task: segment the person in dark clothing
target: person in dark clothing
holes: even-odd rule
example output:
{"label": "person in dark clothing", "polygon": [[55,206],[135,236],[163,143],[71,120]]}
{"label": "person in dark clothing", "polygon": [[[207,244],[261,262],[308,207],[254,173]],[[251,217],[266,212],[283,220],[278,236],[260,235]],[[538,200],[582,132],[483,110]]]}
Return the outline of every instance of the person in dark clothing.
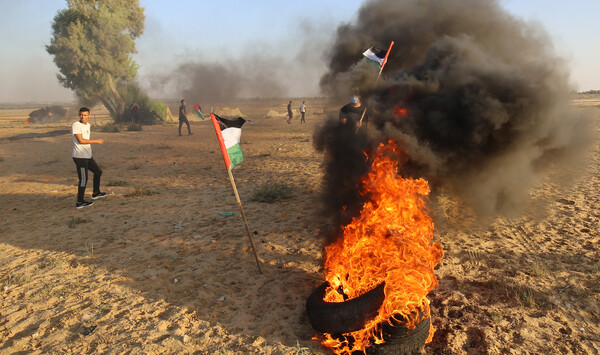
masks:
{"label": "person in dark clothing", "polygon": [[[366,109],[362,104],[359,96],[354,95],[352,98],[350,103],[342,107],[339,114],[339,119],[342,124],[346,124],[354,126],[358,129],[368,120],[368,116],[365,112],[364,118],[363,113]],[[363,118],[361,122],[361,117]]]}
{"label": "person in dark clothing", "polygon": [[[361,104],[360,96],[356,95],[351,98],[351,102],[340,108],[338,120],[328,120],[315,138],[315,147],[325,153],[324,158],[325,173],[324,182],[324,191],[325,213],[332,212],[335,220],[335,225],[343,225],[349,223],[353,217],[358,216],[362,206],[368,200],[368,196],[361,194],[361,185],[356,182],[368,173],[371,163],[365,158],[365,154],[370,157],[370,142],[365,128],[358,129],[360,120],[366,107]],[[337,230],[330,235],[337,235]],[[363,122],[368,118],[363,116]]]}
{"label": "person in dark clothing", "polygon": [[187,116],[186,103],[184,99],[181,99],[181,104],[179,108],[179,136],[181,136],[181,129],[184,122],[187,126],[188,131],[188,135],[192,135],[190,127],[190,124],[187,118]]}
{"label": "person in dark clothing", "polygon": [[292,106],[292,101],[289,101],[288,106],[287,104],[288,118],[288,124],[290,124],[293,117],[293,114],[291,106]]}
{"label": "person in dark clothing", "polygon": [[138,123],[139,119],[139,109],[140,109],[139,105],[135,102],[134,101],[130,107],[131,116],[132,120],[132,123]]}

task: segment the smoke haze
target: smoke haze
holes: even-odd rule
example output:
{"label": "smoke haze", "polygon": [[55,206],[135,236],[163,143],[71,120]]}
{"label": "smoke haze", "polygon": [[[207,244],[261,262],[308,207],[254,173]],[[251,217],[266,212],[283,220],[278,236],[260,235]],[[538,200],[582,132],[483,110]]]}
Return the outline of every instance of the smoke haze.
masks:
{"label": "smoke haze", "polygon": [[323,53],[332,40],[333,26],[329,24],[319,24],[300,19],[292,36],[280,42],[266,43],[258,38],[241,50],[241,54],[233,55],[225,48],[207,51],[190,51],[178,57],[182,58],[166,67],[163,63],[160,70],[145,73],[142,84],[156,97],[185,98],[189,101],[216,102],[240,98],[315,96],[320,94],[319,78],[326,68],[326,60]]}
{"label": "smoke haze", "polygon": [[[569,107],[570,94],[569,73],[565,62],[555,54],[552,44],[543,29],[516,19],[503,10],[495,0],[426,1],[410,0],[376,0],[365,3],[359,12],[356,22],[339,27],[335,44],[330,54],[329,70],[321,79],[321,89],[341,100],[347,100],[352,91],[358,89],[368,106],[372,124],[377,130],[366,145],[372,147],[391,138],[409,155],[401,170],[403,176],[425,177],[435,189],[446,188],[471,206],[481,215],[521,213],[527,206],[528,192],[542,176],[544,168],[566,163],[583,157],[592,140],[591,113]],[[357,160],[356,147],[364,143],[347,139],[348,148],[343,149],[333,137],[344,133],[333,119],[315,137],[316,147],[326,153],[326,172],[325,185],[331,186],[344,175],[354,176],[363,174],[366,167],[340,164],[341,152],[349,152]],[[375,84],[378,70],[361,59],[361,53],[375,43],[386,49],[391,41],[395,42],[380,80]],[[355,190],[327,190],[325,198],[327,207],[345,207]]]}

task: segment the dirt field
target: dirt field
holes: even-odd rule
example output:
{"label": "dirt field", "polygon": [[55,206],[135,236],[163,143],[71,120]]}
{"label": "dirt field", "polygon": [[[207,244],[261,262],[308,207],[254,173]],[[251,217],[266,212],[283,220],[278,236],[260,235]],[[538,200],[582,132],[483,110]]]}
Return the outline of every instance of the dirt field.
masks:
{"label": "dirt field", "polygon": [[[317,206],[322,175],[321,156],[313,147],[313,131],[336,109],[323,100],[307,99],[307,125],[300,125],[297,118],[289,126],[284,118],[287,101],[257,100],[228,103],[229,109],[238,108],[249,121],[243,128],[242,143],[245,159],[234,174],[264,273],[259,275],[210,121],[192,121],[193,136],[177,137],[177,123],[142,127],[142,131],[101,132],[100,127],[108,121],[107,112],[99,107],[92,110],[92,138],[104,138],[106,144],[93,146],[94,156],[103,169],[102,189],[110,194],[87,208],[75,210],[77,176],[71,156],[70,126],[76,117],[58,123],[23,124],[29,112],[40,107],[29,105],[3,105],[0,111],[0,353],[46,354],[50,353],[213,354],[329,354],[312,338],[315,334],[305,314],[305,299],[321,281],[322,242],[318,231],[328,222],[319,216]],[[596,144],[579,177],[568,190],[546,182],[530,194],[548,199],[548,213],[541,217],[498,218],[485,227],[468,227],[462,212],[448,203],[435,233],[446,254],[436,271],[441,286],[429,295],[436,332],[433,341],[425,347],[425,354],[598,354],[600,350],[600,209],[600,144]],[[291,197],[270,204],[251,200],[256,192],[267,183],[285,184],[291,191]],[[597,107],[599,98],[575,100],[573,105]]]}

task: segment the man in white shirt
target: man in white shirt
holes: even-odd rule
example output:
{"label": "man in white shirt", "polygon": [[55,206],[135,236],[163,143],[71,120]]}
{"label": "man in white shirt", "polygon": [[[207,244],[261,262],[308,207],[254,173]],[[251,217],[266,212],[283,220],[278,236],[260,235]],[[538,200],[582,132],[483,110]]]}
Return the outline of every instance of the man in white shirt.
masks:
{"label": "man in white shirt", "polygon": [[299,108],[301,115],[301,119],[300,124],[305,123],[305,111],[306,113],[305,101],[303,101]]}
{"label": "man in white shirt", "polygon": [[80,120],[73,123],[72,128],[73,151],[72,156],[76,166],[79,180],[76,207],[78,209],[92,205],[94,201],[85,201],[84,198],[88,177],[88,170],[93,172],[93,190],[92,199],[97,199],[106,196],[106,193],[100,191],[100,178],[103,172],[92,157],[91,143],[104,144],[104,139],[90,140],[90,123],[89,125],[90,110],[85,107],[79,109],[79,116]]}

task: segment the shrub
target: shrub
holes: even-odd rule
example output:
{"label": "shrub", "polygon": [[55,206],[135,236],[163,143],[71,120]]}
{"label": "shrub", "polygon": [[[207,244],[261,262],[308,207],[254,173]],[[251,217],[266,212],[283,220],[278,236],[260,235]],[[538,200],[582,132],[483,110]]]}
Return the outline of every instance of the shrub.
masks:
{"label": "shrub", "polygon": [[69,227],[70,228],[75,228],[78,224],[87,223],[91,221],[89,218],[85,218],[75,217],[73,218],[67,222],[67,224]]}
{"label": "shrub", "polygon": [[119,128],[117,124],[114,122],[109,122],[102,126],[101,126],[100,130],[103,132],[111,133],[115,133],[119,132]]}
{"label": "shrub", "polygon": [[[152,124],[161,123],[166,120],[167,110],[167,105],[159,101],[151,100],[135,83],[129,83],[118,88],[118,90],[126,105],[125,111],[112,118],[117,122],[122,123],[127,122],[141,124]],[[138,107],[137,110],[132,108],[133,103],[136,103]]]}
{"label": "shrub", "polygon": [[130,131],[142,131],[142,124],[132,123],[128,125],[127,130]]}
{"label": "shrub", "polygon": [[283,199],[290,197],[292,193],[292,188],[284,184],[274,183],[267,183],[260,187],[253,195],[250,200],[260,202],[271,203]]}
{"label": "shrub", "polygon": [[526,285],[520,285],[512,280],[501,278],[495,278],[487,282],[494,290],[502,292],[507,296],[511,296],[518,301],[521,306],[529,308],[548,309],[554,307],[547,294],[536,290]]}
{"label": "shrub", "polygon": [[578,94],[600,94],[600,90],[590,90],[586,91],[578,92]]}
{"label": "shrub", "polygon": [[151,190],[147,188],[137,187],[135,187],[133,191],[126,195],[124,196],[127,197],[134,197],[147,196],[151,196],[159,193],[156,191]]}
{"label": "shrub", "polygon": [[123,180],[110,180],[107,185],[108,186],[129,186],[129,183],[127,181]]}

